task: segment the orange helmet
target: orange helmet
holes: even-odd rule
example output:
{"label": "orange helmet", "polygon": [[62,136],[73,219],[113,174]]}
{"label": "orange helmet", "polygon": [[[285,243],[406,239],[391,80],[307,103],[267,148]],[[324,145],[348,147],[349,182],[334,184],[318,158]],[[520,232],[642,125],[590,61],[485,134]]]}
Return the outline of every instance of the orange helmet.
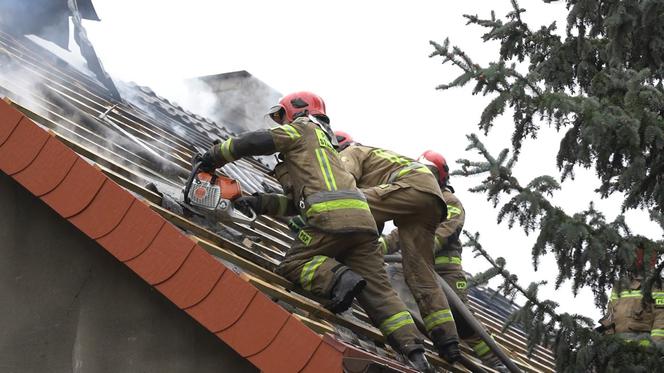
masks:
{"label": "orange helmet", "polygon": [[418,162],[428,166],[434,167],[437,171],[439,179],[439,183],[441,186],[446,186],[449,179],[449,168],[445,159],[441,154],[431,150],[427,150],[418,158]]}
{"label": "orange helmet", "polygon": [[326,114],[325,103],[321,97],[313,93],[304,91],[289,94],[280,99],[279,104],[270,109],[269,114],[272,119],[276,122],[282,124],[284,121],[288,123],[299,117],[304,116],[322,117],[329,124],[329,119]]}
{"label": "orange helmet", "polygon": [[346,148],[351,145],[354,141],[352,137],[347,133],[342,131],[334,131],[334,134],[338,143],[338,150],[340,151]]}

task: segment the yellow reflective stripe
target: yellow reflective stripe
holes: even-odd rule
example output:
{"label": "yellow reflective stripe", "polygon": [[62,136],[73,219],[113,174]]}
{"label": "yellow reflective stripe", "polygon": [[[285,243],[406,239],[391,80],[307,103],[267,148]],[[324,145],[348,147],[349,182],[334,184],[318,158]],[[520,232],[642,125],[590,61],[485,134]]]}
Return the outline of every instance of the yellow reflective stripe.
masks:
{"label": "yellow reflective stripe", "polygon": [[435,258],[435,265],[452,264],[456,264],[461,265],[462,263],[461,257],[440,256]]}
{"label": "yellow reflective stripe", "polygon": [[644,347],[648,347],[652,344],[651,343],[649,340],[645,339],[639,341],[639,345]]}
{"label": "yellow reflective stripe", "polygon": [[279,127],[280,128],[285,131],[287,135],[288,134],[291,139],[296,139],[302,136],[299,133],[293,126],[287,124]]}
{"label": "yellow reflective stripe", "polygon": [[333,191],[337,189],[335,180],[330,166],[329,161],[325,152],[322,148],[317,148],[319,149],[315,149],[316,156],[328,191]]}
{"label": "yellow reflective stripe", "polygon": [[321,151],[325,167],[328,171],[331,185],[332,185],[332,189],[333,191],[337,190],[336,180],[335,179],[326,151],[321,149]]}
{"label": "yellow reflective stripe", "polygon": [[664,337],[664,329],[652,329],[651,332],[651,337]]}
{"label": "yellow reflective stripe", "polygon": [[382,235],[378,240],[379,247],[380,247],[382,252],[384,255],[387,254],[387,249],[388,249],[386,241],[384,237]]}
{"label": "yellow reflective stripe", "polygon": [[450,309],[443,309],[432,313],[424,318],[425,327],[427,331],[431,331],[434,328],[444,323],[449,322],[453,322],[454,320]]}
{"label": "yellow reflective stripe", "polygon": [[640,290],[633,290],[629,291],[622,291],[619,296],[619,298],[638,298],[642,297],[642,294]]}
{"label": "yellow reflective stripe", "polygon": [[487,354],[490,350],[489,346],[487,345],[485,341],[482,340],[474,346],[473,345],[473,349],[475,353],[478,357],[482,357]]}
{"label": "yellow reflective stripe", "polygon": [[462,211],[458,208],[457,207],[448,205],[447,208],[447,219],[451,219],[452,217],[460,215]]}
{"label": "yellow reflective stripe", "polygon": [[411,162],[410,160],[403,158],[397,155],[382,149],[375,149],[371,152],[379,157],[387,160],[393,163],[396,163],[405,166],[410,164]]}
{"label": "yellow reflective stripe", "polygon": [[657,298],[664,298],[664,292],[652,292],[652,297],[656,299]]}
{"label": "yellow reflective stripe", "polygon": [[414,324],[414,321],[408,311],[402,311],[390,317],[385,320],[380,324],[379,328],[384,336],[388,336],[397,330],[405,325]]}
{"label": "yellow reflective stripe", "polygon": [[221,143],[220,146],[220,150],[222,155],[226,161],[234,161],[235,159],[231,151],[232,138],[228,138],[228,139]]}
{"label": "yellow reflective stripe", "polygon": [[342,209],[360,209],[370,211],[369,204],[365,201],[354,199],[338,199],[340,200],[335,200],[313,204],[306,212],[307,218],[315,214],[330,211]]}
{"label": "yellow reflective stripe", "polygon": [[313,259],[306,263],[301,270],[300,281],[301,286],[306,290],[311,290],[313,277],[316,270],[327,258],[326,256],[318,255],[313,257]]}

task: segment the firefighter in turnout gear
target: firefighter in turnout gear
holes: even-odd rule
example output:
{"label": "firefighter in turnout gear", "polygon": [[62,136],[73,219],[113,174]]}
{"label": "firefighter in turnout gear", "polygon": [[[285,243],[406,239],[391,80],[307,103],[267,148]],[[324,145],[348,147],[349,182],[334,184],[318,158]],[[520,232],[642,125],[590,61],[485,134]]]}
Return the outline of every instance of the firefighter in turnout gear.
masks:
{"label": "firefighter in turnout gear", "polygon": [[298,92],[285,96],[268,114],[279,126],[270,129],[246,133],[226,140],[212,147],[202,158],[208,168],[217,168],[246,156],[279,153],[283,162],[276,167],[275,172],[287,195],[266,193],[242,197],[235,202],[238,208],[249,206],[258,214],[289,216],[298,215],[303,227],[299,230],[295,243],[289,250],[276,272],[316,295],[330,300],[328,307],[334,313],[342,312],[349,308],[355,296],[369,316],[394,347],[406,355],[417,368],[428,372],[432,369],[424,355],[424,349],[411,316],[389,283],[377,245],[377,229],[365,197],[357,187],[353,176],[345,170],[334,146],[336,139],[330,129],[323,99],[309,92]]}
{"label": "firefighter in turnout gear", "polygon": [[[634,275],[618,281],[611,293],[605,316],[600,322],[600,329],[607,334],[615,334],[628,341],[638,343],[644,346],[648,346],[653,342],[664,349],[664,296],[663,279],[658,279],[653,285],[651,292],[652,297],[648,299],[643,299],[642,286],[643,278],[639,275]],[[654,267],[657,261],[657,256],[653,253],[649,261],[644,260],[644,249],[638,248],[636,255],[636,273],[642,272],[643,262],[649,262],[650,266]]]}
{"label": "firefighter in turnout gear", "polygon": [[456,361],[460,356],[459,341],[452,313],[445,295],[436,282],[433,253],[431,249],[433,245],[435,229],[444,218],[443,212],[446,208],[440,188],[432,172],[425,166],[410,159],[386,150],[357,144],[350,144],[350,137],[343,133],[338,133],[342,149],[341,158],[347,170],[355,177],[358,186],[365,194],[375,220],[380,226],[391,219],[400,230],[404,272],[407,283],[417,303],[427,331],[435,345],[441,357],[450,362]]}
{"label": "firefighter in turnout gear", "polygon": [[[433,246],[435,269],[438,275],[446,281],[464,303],[468,306],[467,283],[461,260],[462,246],[459,238],[465,221],[465,211],[461,202],[454,194],[454,190],[449,183],[449,168],[445,159],[440,153],[429,150],[424,152],[417,161],[427,166],[437,176],[447,207],[447,218],[436,228]],[[484,364],[501,372],[507,372],[508,370],[475,331],[459,317],[455,317],[458,332],[460,337],[468,346],[472,348],[476,356],[482,360]],[[400,251],[399,230],[395,229],[387,235],[380,237],[379,242],[382,251],[386,254],[391,254]]]}

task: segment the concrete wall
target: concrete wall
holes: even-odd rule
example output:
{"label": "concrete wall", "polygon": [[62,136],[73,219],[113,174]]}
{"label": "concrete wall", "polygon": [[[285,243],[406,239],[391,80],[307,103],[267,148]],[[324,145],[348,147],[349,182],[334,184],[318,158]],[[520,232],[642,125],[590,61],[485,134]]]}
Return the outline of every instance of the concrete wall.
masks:
{"label": "concrete wall", "polygon": [[257,372],[256,368],[185,314],[108,253],[7,176],[0,171],[0,372],[160,372]]}

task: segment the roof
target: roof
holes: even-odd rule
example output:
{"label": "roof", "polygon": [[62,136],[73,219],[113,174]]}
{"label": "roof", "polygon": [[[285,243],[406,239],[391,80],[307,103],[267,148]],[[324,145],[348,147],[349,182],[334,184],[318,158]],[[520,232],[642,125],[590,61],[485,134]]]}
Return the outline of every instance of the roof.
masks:
{"label": "roof", "polygon": [[[99,167],[89,163],[66,146],[51,133],[41,128],[5,101],[0,101],[0,170],[11,177],[132,270],[177,306],[263,371],[305,372],[342,371],[344,355],[375,358],[337,340],[317,334],[307,327],[303,323],[223,264],[217,261],[192,239],[149,208],[147,204],[121,187],[105,175]],[[386,359],[375,359],[385,364],[396,365]]]}
{"label": "roof", "polygon": [[[234,133],[225,124],[201,117],[158,96],[148,88],[130,84],[118,84],[125,101],[118,102],[96,81],[66,64],[28,39],[13,37],[0,31],[0,58],[10,62],[11,74],[0,70],[0,94],[11,98],[12,104],[0,103],[0,168],[113,255],[190,316],[264,371],[285,370],[326,371],[357,370],[349,365],[372,362],[404,370],[378,330],[370,325],[365,312],[356,306],[349,314],[334,315],[323,308],[318,301],[271,271],[283,257],[292,240],[285,223],[262,216],[251,226],[227,222],[213,225],[164,207],[168,197],[178,194],[188,170],[191,154],[209,147],[213,139],[224,138]],[[525,371],[554,371],[551,352],[539,347],[531,358],[527,358],[524,335],[514,328],[501,332],[503,318],[488,308],[489,300],[471,297],[471,308]],[[246,193],[279,187],[260,159],[248,159],[224,167],[223,172],[240,181]],[[465,371],[457,366],[450,367],[430,352],[434,364],[456,371]],[[164,197],[145,187],[149,182],[158,186]]]}

